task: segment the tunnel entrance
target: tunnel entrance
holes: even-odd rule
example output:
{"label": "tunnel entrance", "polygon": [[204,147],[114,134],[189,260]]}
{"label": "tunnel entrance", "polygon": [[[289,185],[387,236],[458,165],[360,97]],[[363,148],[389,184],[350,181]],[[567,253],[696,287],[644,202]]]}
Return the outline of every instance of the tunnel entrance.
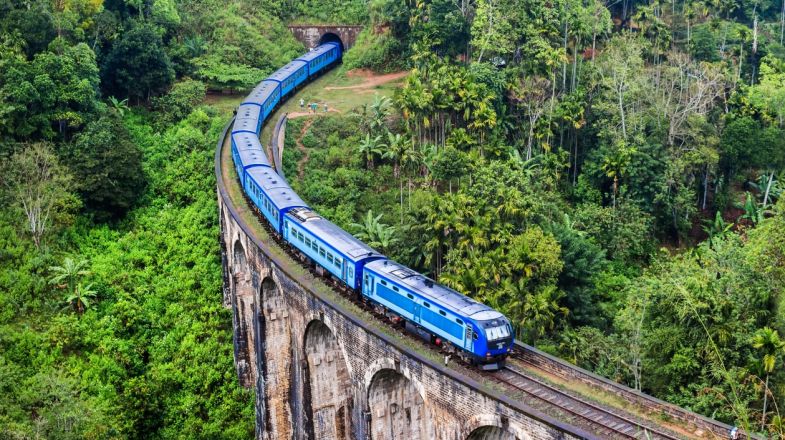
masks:
{"label": "tunnel entrance", "polygon": [[319,40],[319,45],[327,43],[338,43],[341,47],[342,52],[346,51],[346,47],[340,37],[336,34],[331,32],[327,32],[322,35]]}

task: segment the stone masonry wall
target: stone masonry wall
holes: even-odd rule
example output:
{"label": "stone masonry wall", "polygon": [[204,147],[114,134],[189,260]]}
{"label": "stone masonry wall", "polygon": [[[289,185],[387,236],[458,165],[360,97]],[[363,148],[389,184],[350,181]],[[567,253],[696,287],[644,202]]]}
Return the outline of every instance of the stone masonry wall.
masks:
{"label": "stone masonry wall", "polygon": [[322,40],[325,35],[331,34],[337,36],[343,44],[343,49],[347,50],[353,47],[360,32],[364,26],[340,25],[333,26],[317,25],[294,25],[289,27],[295,38],[302,43],[309,49],[316,47]]}

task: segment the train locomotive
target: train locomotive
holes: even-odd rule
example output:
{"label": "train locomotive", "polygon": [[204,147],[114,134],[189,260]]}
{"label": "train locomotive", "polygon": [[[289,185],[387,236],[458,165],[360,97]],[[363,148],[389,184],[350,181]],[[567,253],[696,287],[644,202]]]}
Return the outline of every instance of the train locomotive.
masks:
{"label": "train locomotive", "polygon": [[319,274],[328,275],[397,321],[401,320],[407,328],[484,369],[500,369],[513,344],[512,326],[504,315],[384,256],[333,223],[321,217],[309,207],[273,169],[258,138],[263,123],[286,98],[302,84],[323,73],[342,59],[341,44],[329,42],[321,45],[289,63],[258,84],[238,107],[231,135],[231,153],[238,178],[245,194],[279,237],[295,249],[303,260],[314,265]]}

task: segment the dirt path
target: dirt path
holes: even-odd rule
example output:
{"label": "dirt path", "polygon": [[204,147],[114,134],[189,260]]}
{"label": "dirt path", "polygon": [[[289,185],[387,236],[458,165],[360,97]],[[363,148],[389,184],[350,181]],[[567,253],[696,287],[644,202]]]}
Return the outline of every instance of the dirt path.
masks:
{"label": "dirt path", "polygon": [[314,118],[309,118],[303,125],[300,131],[299,135],[296,140],[296,145],[298,149],[303,153],[303,157],[297,162],[297,166],[298,176],[301,181],[304,176],[304,168],[309,158],[309,152],[302,142],[302,140],[310,127],[314,121]]}
{"label": "dirt path", "polygon": [[349,86],[333,86],[325,87],[325,90],[352,90],[367,89],[403,78],[408,75],[408,71],[399,72],[382,75],[377,75],[364,70],[348,72],[347,76],[358,76],[363,77],[366,79],[360,84]]}
{"label": "dirt path", "polygon": [[[293,119],[302,117],[313,116],[322,116],[327,114],[320,109],[317,113],[313,113],[309,111],[295,112],[291,112],[287,113],[287,119]],[[341,113],[341,111],[333,108],[329,108],[328,113],[332,112]]]}

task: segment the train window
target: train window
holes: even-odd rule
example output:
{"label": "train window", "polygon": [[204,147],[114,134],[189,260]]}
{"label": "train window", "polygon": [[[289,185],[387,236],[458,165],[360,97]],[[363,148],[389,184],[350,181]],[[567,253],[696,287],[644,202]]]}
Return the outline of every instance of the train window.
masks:
{"label": "train window", "polygon": [[430,308],[430,304],[428,302],[424,302],[423,304],[426,308]]}
{"label": "train window", "polygon": [[478,340],[479,338],[478,333],[473,333],[473,340]]}
{"label": "train window", "polygon": [[386,286],[387,284],[387,283],[385,280],[381,280],[381,284]]}
{"label": "train window", "polygon": [[414,299],[413,295],[412,294],[408,294],[407,292],[407,297],[410,299]]}
{"label": "train window", "polygon": [[463,321],[461,319],[457,318],[455,320],[459,325],[463,325]]}
{"label": "train window", "polygon": [[348,275],[350,279],[352,279],[354,278],[353,269],[351,266],[348,269]]}
{"label": "train window", "polygon": [[314,241],[312,244],[312,249],[316,252],[318,252],[318,246],[316,242]]}
{"label": "train window", "polygon": [[337,268],[341,268],[341,263],[337,257],[334,261],[335,264]]}
{"label": "train window", "polygon": [[331,254],[327,254],[327,259],[329,263],[333,263],[333,258]]}
{"label": "train window", "polygon": [[439,312],[442,316],[446,316],[446,314],[443,310],[439,310]]}
{"label": "train window", "polygon": [[310,247],[311,245],[311,241],[307,236],[305,239],[305,243],[307,247]]}
{"label": "train window", "polygon": [[321,248],[320,246],[319,250],[319,254],[323,257],[325,257],[325,253],[326,255],[324,248]]}
{"label": "train window", "polygon": [[399,290],[397,286],[393,286],[392,289],[396,292],[400,291]]}

